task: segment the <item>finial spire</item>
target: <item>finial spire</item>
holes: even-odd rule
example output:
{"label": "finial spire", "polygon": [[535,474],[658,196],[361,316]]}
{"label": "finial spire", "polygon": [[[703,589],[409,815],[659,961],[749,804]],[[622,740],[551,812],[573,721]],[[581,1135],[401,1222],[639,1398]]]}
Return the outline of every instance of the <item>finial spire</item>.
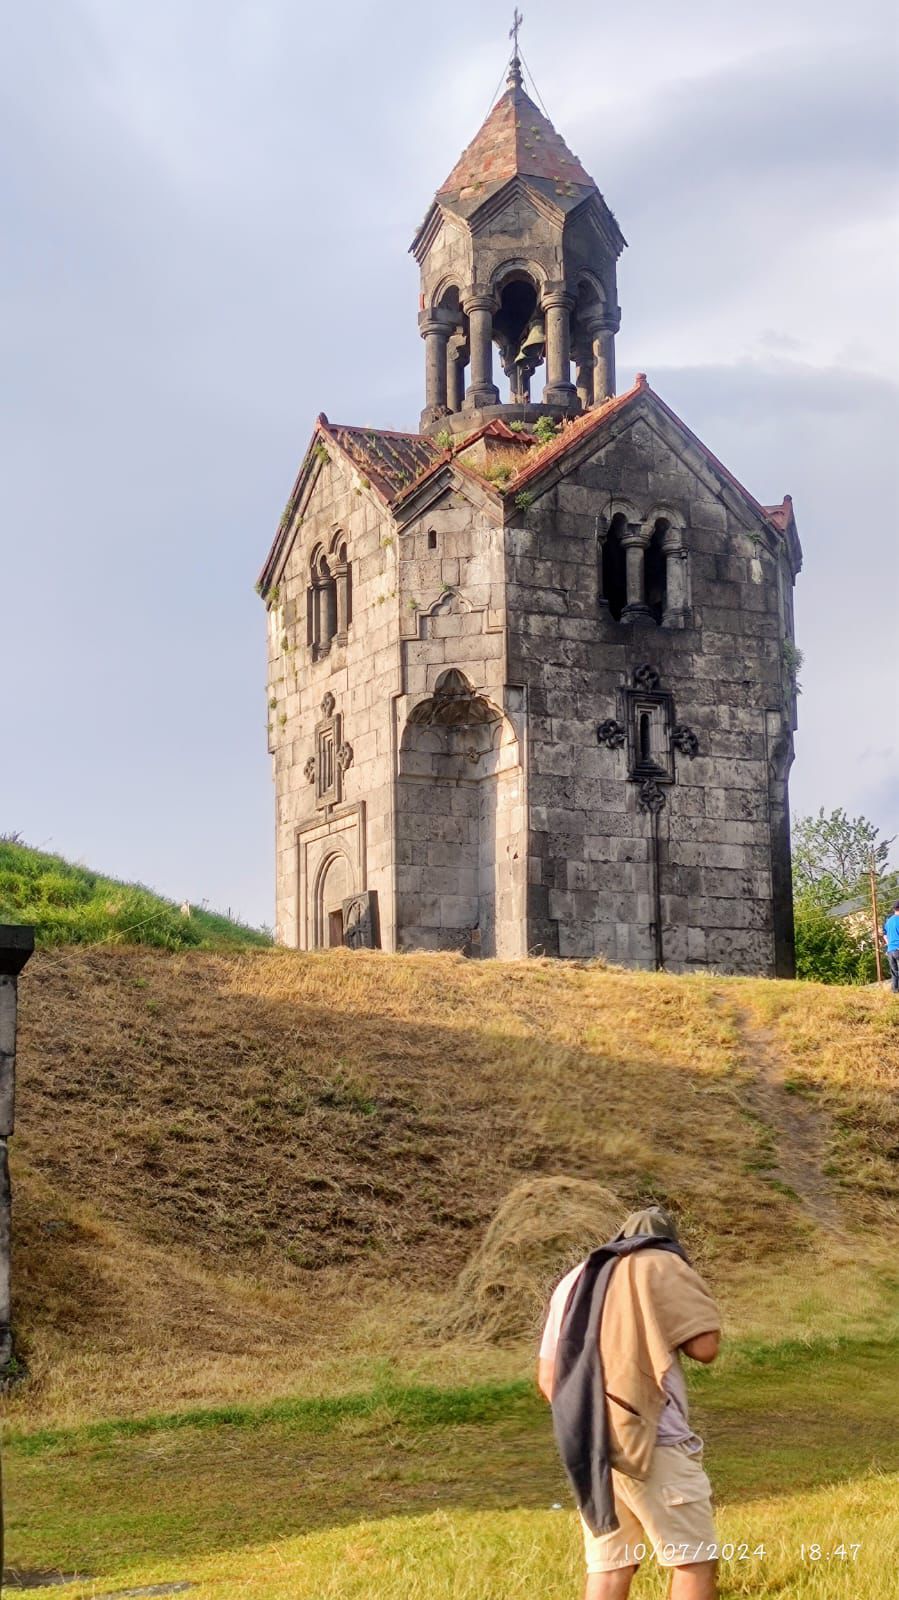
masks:
{"label": "finial spire", "polygon": [[524,17],[515,6],[513,14],[513,24],[508,36],[513,40],[513,52],[509,68],[507,83],[509,87],[522,88],[522,75],[518,44],[518,36]]}

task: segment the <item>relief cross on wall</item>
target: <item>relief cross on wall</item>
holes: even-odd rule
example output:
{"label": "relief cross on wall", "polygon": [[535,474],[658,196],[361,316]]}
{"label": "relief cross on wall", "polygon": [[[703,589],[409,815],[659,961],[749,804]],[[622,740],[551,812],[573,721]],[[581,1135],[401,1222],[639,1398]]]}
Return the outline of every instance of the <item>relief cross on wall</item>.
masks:
{"label": "relief cross on wall", "polygon": [[666,788],[676,782],[675,753],[693,760],[700,750],[698,735],[685,723],[676,721],[673,695],[662,687],[659,671],[648,663],[634,670],[631,685],[619,690],[619,717],[608,717],[597,726],[597,741],[612,751],[627,749],[628,781],[637,785],[637,807],[646,816],[649,839],[649,878],[653,910],[649,925],[656,969],[662,970],[665,963],[660,818],[667,803]]}
{"label": "relief cross on wall", "polygon": [[639,808],[656,815],[666,804],[664,786],[676,781],[674,754],[678,752],[692,760],[699,753],[699,738],[687,724],[675,720],[673,695],[661,687],[660,673],[652,665],[646,663],[634,671],[631,685],[620,693],[623,721],[616,717],[608,717],[597,726],[597,742],[613,751],[628,747],[628,779],[639,786]]}
{"label": "relief cross on wall", "polygon": [[315,784],[316,807],[322,809],[341,803],[343,791],[343,775],[353,762],[353,748],[342,736],[342,714],[336,711],[335,696],[328,690],[321,703],[321,718],[315,725],[315,754],[308,758],[303,769],[307,782]]}

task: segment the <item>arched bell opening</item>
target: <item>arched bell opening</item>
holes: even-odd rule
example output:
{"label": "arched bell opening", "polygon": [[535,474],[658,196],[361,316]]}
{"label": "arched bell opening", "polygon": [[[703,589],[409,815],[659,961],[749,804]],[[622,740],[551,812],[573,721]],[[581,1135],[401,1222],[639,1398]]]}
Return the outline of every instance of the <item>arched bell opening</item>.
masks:
{"label": "arched bell opening", "polygon": [[524,922],[527,857],[519,742],[510,720],[490,701],[476,691],[462,672],[453,668],[440,676],[432,695],[411,709],[401,736],[399,752],[397,836],[397,948],[404,949],[459,950],[471,956],[520,956]]}
{"label": "arched bell opening", "polygon": [[498,287],[499,305],[493,319],[494,340],[499,348],[500,362],[508,387],[500,386],[501,400],[524,405],[530,401],[533,376],[545,360],[545,325],[539,302],[539,288],[533,277],[522,269],[515,269]]}
{"label": "arched bell opening", "polygon": [[469,320],[462,307],[460,289],[455,285],[450,285],[440,295],[436,304],[436,310],[448,329],[446,344],[446,409],[452,414],[461,410],[465,394],[470,353]]}
{"label": "arched bell opening", "polygon": [[576,389],[583,410],[600,403],[614,392],[614,372],[609,370],[610,359],[614,368],[612,323],[607,314],[606,291],[600,280],[591,274],[583,274],[578,281],[575,301],[570,318],[570,343],[576,370]]}

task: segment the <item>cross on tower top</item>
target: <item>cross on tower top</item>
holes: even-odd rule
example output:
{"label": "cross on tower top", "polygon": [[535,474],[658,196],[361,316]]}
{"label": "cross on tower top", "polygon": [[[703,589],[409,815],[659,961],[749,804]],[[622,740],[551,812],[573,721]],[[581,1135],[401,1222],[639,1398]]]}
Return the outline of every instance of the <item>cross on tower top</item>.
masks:
{"label": "cross on tower top", "polygon": [[522,88],[521,62],[519,54],[518,41],[519,31],[524,19],[516,5],[513,15],[513,25],[508,35],[513,41],[513,52],[509,67],[509,73],[507,81],[510,87],[517,88]]}

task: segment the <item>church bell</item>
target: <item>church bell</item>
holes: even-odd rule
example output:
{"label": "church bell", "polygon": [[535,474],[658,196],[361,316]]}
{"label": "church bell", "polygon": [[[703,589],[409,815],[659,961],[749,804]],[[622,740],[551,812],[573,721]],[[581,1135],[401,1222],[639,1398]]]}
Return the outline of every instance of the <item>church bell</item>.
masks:
{"label": "church bell", "polygon": [[528,365],[532,369],[538,365],[543,356],[545,343],[545,331],[542,317],[534,317],[531,322],[524,340],[516,358],[516,364]]}

